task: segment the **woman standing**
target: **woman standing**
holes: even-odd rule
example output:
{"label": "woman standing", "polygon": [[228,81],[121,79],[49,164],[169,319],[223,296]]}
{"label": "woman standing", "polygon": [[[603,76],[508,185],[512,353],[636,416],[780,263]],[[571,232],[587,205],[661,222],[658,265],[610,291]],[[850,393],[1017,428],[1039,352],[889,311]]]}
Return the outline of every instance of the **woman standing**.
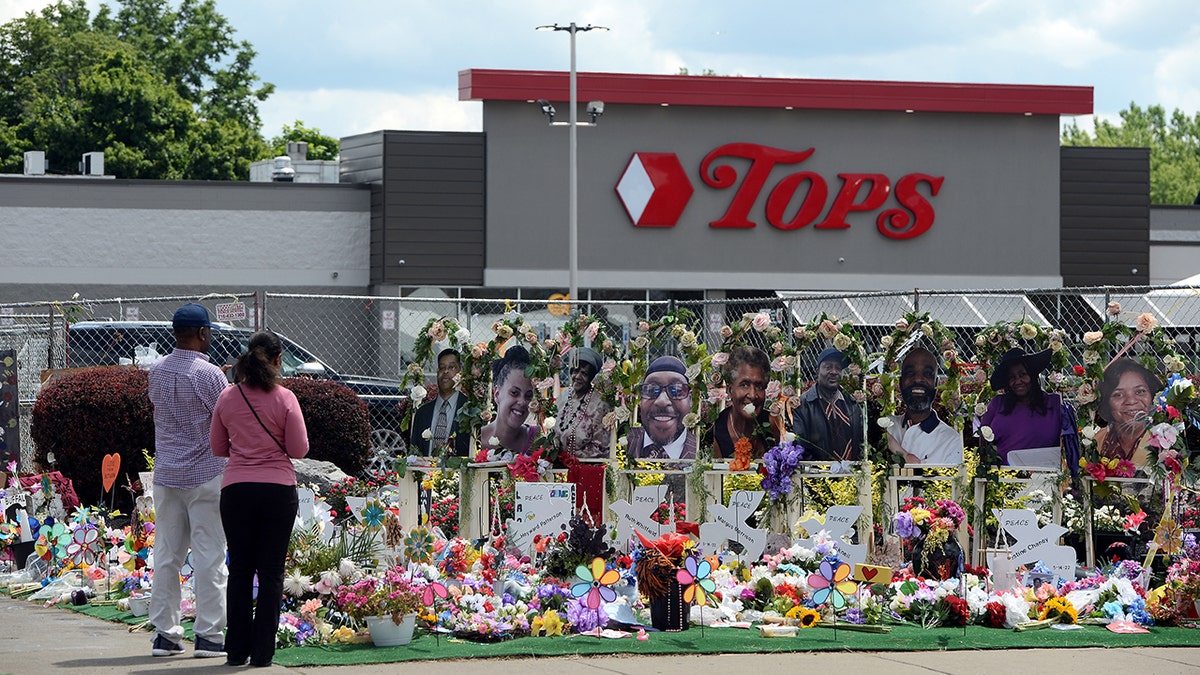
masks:
{"label": "woman standing", "polygon": [[1010,465],[1010,451],[1060,446],[1061,431],[1061,401],[1057,395],[1044,393],[1037,376],[1050,365],[1051,349],[1027,355],[1017,347],[1006,352],[992,372],[990,383],[994,390],[1004,392],[993,397],[981,419],[983,425],[991,427],[1002,465]]}
{"label": "woman standing", "polygon": [[572,365],[570,369],[571,386],[562,390],[557,401],[557,443],[560,450],[568,452],[579,459],[604,459],[610,456],[609,440],[610,436],[603,428],[602,420],[610,410],[592,384],[602,365],[600,354],[591,348],[581,347],[573,350],[570,354]]}
{"label": "woman standing", "polygon": [[[228,665],[270,666],[272,662],[282,599],[285,559],[298,504],[295,474],[291,459],[305,457],[309,448],[304,418],[294,393],[278,385],[283,345],[274,333],[260,330],[251,336],[247,351],[237,361],[236,368],[239,384],[223,391],[215,405],[211,428],[211,444],[214,455],[228,458],[222,486],[220,508],[229,551],[226,652]],[[259,585],[256,608],[253,596],[253,580],[257,572]]]}
{"label": "woman standing", "polygon": [[519,345],[510,347],[502,358],[492,362],[493,378],[492,395],[496,410],[495,420],[481,429],[482,446],[491,449],[503,448],[515,454],[529,454],[532,441],[537,435],[538,427],[525,424],[534,395],[534,382],[524,373],[531,363],[527,350]]}

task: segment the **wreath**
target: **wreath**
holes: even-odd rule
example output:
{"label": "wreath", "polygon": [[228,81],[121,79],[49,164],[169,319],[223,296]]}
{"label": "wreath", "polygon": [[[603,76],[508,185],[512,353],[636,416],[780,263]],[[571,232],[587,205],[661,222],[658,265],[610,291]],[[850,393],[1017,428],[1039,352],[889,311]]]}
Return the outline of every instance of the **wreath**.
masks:
{"label": "wreath", "polygon": [[529,410],[536,414],[539,428],[542,432],[531,445],[531,449],[550,446],[543,421],[554,404],[551,393],[554,379],[548,350],[556,348],[554,339],[541,339],[533,328],[520,314],[513,313],[495,322],[491,328],[495,336],[488,342],[480,342],[463,351],[462,390],[466,397],[465,405],[460,406],[457,418],[460,430],[467,429],[473,438],[479,438],[480,430],[494,418],[491,393],[492,363],[499,358],[510,341],[515,341],[525,347],[529,354],[530,364],[524,372],[534,384],[535,392]]}
{"label": "wreath", "polygon": [[[1194,426],[1197,417],[1195,388],[1191,380],[1181,375],[1186,365],[1175,349],[1175,342],[1159,327],[1152,314],[1142,313],[1130,324],[1109,320],[1099,330],[1085,333],[1077,348],[1082,350],[1083,374],[1073,393],[1079,412],[1082,453],[1081,466],[1097,483],[1109,478],[1133,476],[1133,465],[1102,459],[1096,437],[1101,427],[1095,422],[1099,404],[1099,388],[1107,366],[1118,358],[1129,357],[1151,372],[1162,376],[1167,385],[1156,397],[1146,424],[1150,433],[1148,475],[1157,482],[1194,485],[1200,477],[1200,472],[1192,465],[1189,448],[1184,438],[1188,423]],[[1120,306],[1111,302],[1108,312],[1110,316],[1119,316]]]}

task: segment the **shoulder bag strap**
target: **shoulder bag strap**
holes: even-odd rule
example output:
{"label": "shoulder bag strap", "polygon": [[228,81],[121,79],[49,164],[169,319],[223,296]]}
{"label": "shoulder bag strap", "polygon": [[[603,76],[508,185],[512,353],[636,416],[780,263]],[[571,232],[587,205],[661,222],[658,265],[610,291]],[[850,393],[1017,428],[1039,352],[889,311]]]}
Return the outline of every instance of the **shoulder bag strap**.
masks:
{"label": "shoulder bag strap", "polygon": [[256,419],[262,427],[264,429],[285,455],[287,454],[286,448],[284,446],[265,425],[250,402],[241,385],[239,383],[237,387],[247,405]]}

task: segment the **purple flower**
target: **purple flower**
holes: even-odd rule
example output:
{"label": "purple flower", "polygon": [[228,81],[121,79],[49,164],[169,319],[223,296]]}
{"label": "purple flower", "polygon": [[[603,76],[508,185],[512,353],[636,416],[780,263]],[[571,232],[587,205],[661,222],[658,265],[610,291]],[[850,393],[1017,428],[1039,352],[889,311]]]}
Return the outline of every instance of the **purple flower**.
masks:
{"label": "purple flower", "polygon": [[910,513],[906,511],[901,511],[894,516],[894,526],[897,535],[904,539],[909,539],[917,536],[920,532],[919,528],[916,526]]}
{"label": "purple flower", "polygon": [[793,442],[784,442],[768,450],[764,455],[761,461],[766,474],[762,481],[762,487],[769,493],[771,500],[777,500],[791,492],[793,485],[791,478],[804,454],[804,448]]}
{"label": "purple flower", "polygon": [[748,587],[743,587],[739,595],[741,600],[753,600],[756,598],[756,594],[753,588],[746,586]]}
{"label": "purple flower", "polygon": [[602,628],[608,624],[608,617],[602,604],[596,611],[591,609],[578,599],[572,598],[566,606],[568,620],[576,631],[580,633],[590,631],[598,627]]}
{"label": "purple flower", "polygon": [[866,623],[866,619],[862,611],[858,608],[855,607],[848,609],[844,617],[845,621],[852,624],[862,625]]}

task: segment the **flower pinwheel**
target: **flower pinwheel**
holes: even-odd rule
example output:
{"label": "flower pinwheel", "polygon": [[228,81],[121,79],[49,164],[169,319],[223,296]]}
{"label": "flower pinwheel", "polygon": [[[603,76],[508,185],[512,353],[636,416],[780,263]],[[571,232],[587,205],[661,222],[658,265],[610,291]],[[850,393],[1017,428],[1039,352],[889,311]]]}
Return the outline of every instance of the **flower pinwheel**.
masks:
{"label": "flower pinwheel", "polygon": [[1165,554],[1173,554],[1177,553],[1182,545],[1182,530],[1178,524],[1172,519],[1163,519],[1156,529],[1154,542]]}
{"label": "flower pinwheel", "polygon": [[404,540],[404,552],[410,561],[421,563],[429,563],[433,558],[434,539],[429,530],[423,526],[413,528]]}
{"label": "flower pinwheel", "polygon": [[711,578],[712,564],[707,560],[697,561],[697,556],[688,556],[684,562],[684,568],[677,570],[676,577],[679,584],[685,587],[683,593],[683,600],[687,603],[693,603],[702,606],[706,605],[708,596],[716,590],[715,581]]}
{"label": "flower pinwheel", "polygon": [[572,596],[576,598],[586,598],[586,604],[589,609],[596,610],[600,607],[601,602],[613,602],[616,598],[616,592],[610,587],[620,579],[620,573],[614,569],[606,569],[605,559],[596,556],[589,566],[579,565],[575,571],[580,581],[571,586]]}
{"label": "flower pinwheel", "polygon": [[44,561],[63,560],[67,555],[66,549],[72,540],[72,533],[61,523],[55,523],[50,528],[43,527],[35,546],[35,551]]}
{"label": "flower pinwheel", "polygon": [[808,578],[808,585],[815,590],[812,599],[814,605],[819,606],[827,603],[832,604],[835,609],[841,609],[846,606],[846,597],[857,594],[858,586],[854,581],[849,580],[852,570],[851,566],[845,562],[825,560],[820,564],[818,573],[811,574]]}
{"label": "flower pinwheel", "polygon": [[381,503],[376,499],[366,504],[362,512],[362,521],[369,527],[378,527],[382,526],[386,513]]}
{"label": "flower pinwheel", "polygon": [[99,534],[98,528],[91,524],[84,524],[75,529],[71,542],[67,545],[66,552],[76,566],[89,566],[95,563],[100,549]]}
{"label": "flower pinwheel", "polygon": [[423,604],[428,607],[432,607],[438,598],[445,599],[448,597],[448,590],[442,583],[434,581],[426,585],[422,593],[421,599]]}

